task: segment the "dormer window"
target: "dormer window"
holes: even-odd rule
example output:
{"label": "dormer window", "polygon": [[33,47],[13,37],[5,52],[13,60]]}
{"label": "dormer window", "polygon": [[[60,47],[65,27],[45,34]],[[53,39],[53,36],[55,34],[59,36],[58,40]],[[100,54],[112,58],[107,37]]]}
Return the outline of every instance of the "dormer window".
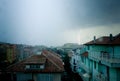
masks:
{"label": "dormer window", "polygon": [[45,68],[44,64],[29,64],[28,66],[27,64],[25,68],[28,69],[44,69]]}
{"label": "dormer window", "polygon": [[32,70],[41,70],[45,68],[45,66],[47,59],[45,57],[41,57],[39,60],[38,57],[40,56],[36,57],[33,59],[27,60],[25,63],[25,69],[29,70],[27,69]]}

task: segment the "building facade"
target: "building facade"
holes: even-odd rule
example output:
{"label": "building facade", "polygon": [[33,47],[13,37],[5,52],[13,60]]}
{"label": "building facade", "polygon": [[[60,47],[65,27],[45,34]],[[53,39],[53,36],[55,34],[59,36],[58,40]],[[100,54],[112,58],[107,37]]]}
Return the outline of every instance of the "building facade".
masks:
{"label": "building facade", "polygon": [[[78,63],[78,67],[77,70],[80,75],[83,79],[85,81],[120,81],[120,76],[119,78],[120,72],[120,50],[119,52],[120,48],[120,34],[116,35],[117,36],[112,36],[112,34],[109,35],[111,36],[104,36],[97,39],[96,38],[96,37],[93,38],[95,39],[91,41],[84,44],[85,46],[85,50],[83,47],[81,50],[82,52],[80,52],[79,56],[80,58]],[[85,51],[83,52],[82,49],[83,49]]]}

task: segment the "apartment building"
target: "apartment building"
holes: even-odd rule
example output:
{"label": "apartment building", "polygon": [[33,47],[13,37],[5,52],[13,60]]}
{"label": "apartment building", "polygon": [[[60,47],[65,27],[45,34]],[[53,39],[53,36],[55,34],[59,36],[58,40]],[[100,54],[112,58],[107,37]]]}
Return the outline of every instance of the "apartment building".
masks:
{"label": "apartment building", "polygon": [[84,44],[84,48],[80,49],[82,50],[79,50],[83,52],[80,52],[79,57],[80,58],[77,65],[77,71],[80,75],[84,81],[120,81],[120,76],[119,78],[120,72],[120,50],[119,52],[120,48],[120,34],[114,36],[111,34],[108,36],[104,36],[96,39],[96,37],[91,41]]}
{"label": "apartment building", "polygon": [[88,48],[88,52],[89,54],[88,56],[91,61],[92,59],[93,64],[92,75],[93,81],[120,81],[120,76],[119,78],[120,72],[120,50],[119,52],[120,48],[120,34],[119,34],[115,36],[114,37],[111,33],[110,36],[104,36],[97,39],[96,38],[95,36],[94,39],[94,40],[89,42],[85,44]]}

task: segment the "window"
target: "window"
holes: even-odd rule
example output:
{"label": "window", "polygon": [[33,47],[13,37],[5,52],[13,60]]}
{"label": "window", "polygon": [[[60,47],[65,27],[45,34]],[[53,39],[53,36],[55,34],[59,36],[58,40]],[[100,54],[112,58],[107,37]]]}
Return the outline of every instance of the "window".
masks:
{"label": "window", "polygon": [[36,65],[31,65],[33,64],[29,65],[25,65],[27,66],[24,68],[29,69],[44,69],[44,64]]}
{"label": "window", "polygon": [[44,65],[40,65],[40,69],[44,69]]}
{"label": "window", "polygon": [[30,67],[30,65],[26,65],[26,69],[29,69]]}
{"label": "window", "polygon": [[30,65],[31,70],[32,69],[36,68],[36,65]]}
{"label": "window", "polygon": [[75,66],[76,64],[75,59],[74,58],[73,63]]}
{"label": "window", "polygon": [[40,65],[36,65],[36,68],[40,68]]}
{"label": "window", "polygon": [[94,60],[94,67],[96,70],[96,62]]}
{"label": "window", "polygon": [[88,46],[88,50],[90,50],[90,46]]}

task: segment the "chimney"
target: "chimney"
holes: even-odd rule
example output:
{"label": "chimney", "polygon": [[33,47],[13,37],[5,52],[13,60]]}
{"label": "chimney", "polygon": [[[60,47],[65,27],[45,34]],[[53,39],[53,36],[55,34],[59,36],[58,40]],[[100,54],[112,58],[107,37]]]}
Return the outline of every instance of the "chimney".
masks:
{"label": "chimney", "polygon": [[109,39],[110,37],[110,41],[114,40],[113,39],[113,35],[111,33]]}
{"label": "chimney", "polygon": [[94,36],[94,43],[96,43],[96,36]]}

